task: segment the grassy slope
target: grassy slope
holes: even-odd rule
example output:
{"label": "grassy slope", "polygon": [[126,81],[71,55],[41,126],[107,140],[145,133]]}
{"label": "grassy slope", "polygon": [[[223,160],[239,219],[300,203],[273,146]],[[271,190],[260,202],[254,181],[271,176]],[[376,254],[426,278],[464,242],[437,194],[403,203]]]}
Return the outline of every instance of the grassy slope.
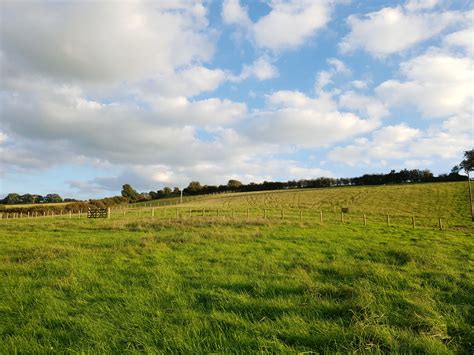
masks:
{"label": "grassy slope", "polygon": [[3,223],[0,232],[0,353],[74,350],[120,352],[127,350],[200,352],[207,351],[353,351],[388,351],[441,353],[458,352],[472,353],[474,348],[473,315],[473,236],[470,232],[395,228],[373,225],[365,229],[351,224],[322,227],[316,224],[278,223],[265,224],[199,223],[193,225],[163,224],[151,218],[137,221],[40,220]]}
{"label": "grassy slope", "polygon": [[352,212],[371,213],[378,214],[410,215],[414,212],[418,216],[452,217],[457,218],[463,215],[469,216],[468,192],[466,183],[462,182],[454,183],[436,183],[354,187],[347,187],[320,189],[286,190],[250,193],[241,193],[217,195],[190,202],[189,205],[204,206],[214,206],[242,208],[247,207],[256,207],[277,208],[282,207],[308,209],[314,209],[326,211],[339,211],[341,207],[349,207]]}

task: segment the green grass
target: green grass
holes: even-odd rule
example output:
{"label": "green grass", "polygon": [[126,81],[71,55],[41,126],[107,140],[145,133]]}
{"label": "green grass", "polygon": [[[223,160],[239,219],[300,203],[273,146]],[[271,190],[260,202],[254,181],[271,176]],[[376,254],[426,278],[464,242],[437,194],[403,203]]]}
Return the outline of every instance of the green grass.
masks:
{"label": "green grass", "polygon": [[56,219],[8,221],[0,226],[0,353],[23,353],[81,351],[97,353],[134,351],[199,353],[206,352],[250,352],[259,351],[282,352],[381,352],[472,353],[474,343],[473,230],[440,231],[431,229],[389,228],[379,223],[365,227],[355,224],[321,226],[312,222],[267,221],[239,222],[183,221],[179,222],[142,218],[143,219],[80,220]]}
{"label": "green grass", "polygon": [[217,195],[211,196],[187,203],[186,206],[214,207],[231,208],[262,208],[277,209],[282,208],[324,211],[329,212],[339,212],[341,207],[348,207],[352,213],[381,215],[410,216],[414,213],[420,217],[439,217],[458,222],[464,222],[470,219],[467,182],[455,182],[453,183],[432,183],[353,187],[344,187],[320,189],[285,190],[249,193],[240,193]]}

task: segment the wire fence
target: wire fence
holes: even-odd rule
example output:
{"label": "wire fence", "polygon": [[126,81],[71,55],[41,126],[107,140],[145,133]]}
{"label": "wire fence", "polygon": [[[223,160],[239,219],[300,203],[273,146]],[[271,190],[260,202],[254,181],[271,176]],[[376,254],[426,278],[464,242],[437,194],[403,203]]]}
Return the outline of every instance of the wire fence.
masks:
{"label": "wire fence", "polygon": [[316,222],[324,225],[341,224],[375,225],[396,226],[409,226],[413,228],[429,228],[441,230],[468,226],[462,221],[436,216],[428,217],[414,214],[409,215],[395,214],[359,213],[327,211],[312,209],[284,208],[262,208],[258,207],[238,208],[156,207],[120,207],[112,209],[106,209],[106,213],[91,213],[91,211],[62,211],[58,213],[51,211],[26,213],[18,212],[6,212],[0,213],[0,220],[4,222],[21,219],[87,219],[92,217],[99,217],[116,220],[121,219],[125,220],[150,219],[169,221],[207,221],[211,222],[228,221],[244,222],[249,221],[275,221],[302,222],[307,221]]}

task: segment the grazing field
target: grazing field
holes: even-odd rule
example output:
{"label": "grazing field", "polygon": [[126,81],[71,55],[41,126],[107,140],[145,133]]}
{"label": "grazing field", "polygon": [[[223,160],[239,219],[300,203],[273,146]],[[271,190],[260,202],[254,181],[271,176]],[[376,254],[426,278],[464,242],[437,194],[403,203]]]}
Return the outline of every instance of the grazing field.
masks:
{"label": "grazing field", "polygon": [[[375,193],[400,211],[406,199],[406,213],[428,214],[435,210],[457,221],[459,227],[444,230],[398,225],[388,227],[383,220],[374,219],[366,226],[350,218],[343,223],[320,223],[318,219],[241,218],[237,216],[164,218],[128,213],[123,219],[119,211],[109,219],[97,220],[57,218],[2,220],[0,224],[0,353],[75,352],[180,352],[191,353],[214,352],[353,352],[472,353],[474,349],[474,234],[466,210],[467,196],[461,184],[405,185],[412,193],[394,192],[398,186],[379,187],[275,192],[273,198],[290,209],[295,193],[299,194],[299,209],[320,209],[329,197],[343,190],[357,198],[334,202],[336,208],[348,206],[350,211],[378,213],[384,205],[371,206],[369,202]],[[225,210],[247,208],[254,201],[253,209],[270,208],[268,192],[249,195],[233,194],[194,201],[191,210],[219,208]],[[428,207],[414,200],[416,196],[426,202],[445,201],[442,207]],[[317,192],[326,195],[318,201]],[[421,190],[432,192],[427,197]],[[331,213],[331,204],[325,211]]]}

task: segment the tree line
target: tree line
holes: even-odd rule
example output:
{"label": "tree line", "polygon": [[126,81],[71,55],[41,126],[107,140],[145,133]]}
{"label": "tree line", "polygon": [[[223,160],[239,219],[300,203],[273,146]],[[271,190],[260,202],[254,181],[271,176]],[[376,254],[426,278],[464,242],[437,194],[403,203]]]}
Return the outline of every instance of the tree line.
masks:
{"label": "tree line", "polygon": [[[450,173],[434,176],[430,170],[408,169],[403,169],[399,171],[392,170],[385,174],[365,174],[359,177],[343,178],[322,177],[313,179],[292,180],[284,182],[265,181],[261,183],[252,183],[246,184],[234,179],[229,180],[226,185],[203,185],[198,181],[191,181],[188,186],[181,191],[179,187],[165,187],[157,191],[141,192],[136,191],[130,184],[124,184],[120,196],[109,197],[100,199],[91,199],[87,201],[79,201],[72,199],[63,199],[55,193],[44,196],[32,194],[21,195],[14,193],[8,194],[0,203],[5,205],[26,204],[35,204],[30,210],[37,211],[60,209],[76,211],[97,207],[108,207],[123,204],[168,198],[173,197],[202,195],[218,193],[266,191],[287,189],[310,188],[325,188],[343,186],[379,185],[390,184],[463,181],[467,178],[459,174],[462,170],[468,174],[474,170],[474,149],[465,152],[463,161],[458,165],[453,167]],[[71,202],[64,206],[45,206],[38,208],[42,203]]]}
{"label": "tree line", "polygon": [[[359,177],[345,178],[339,178],[323,177],[312,179],[291,180],[286,182],[266,181],[259,183],[254,183],[244,184],[236,179],[229,180],[227,184],[223,185],[203,185],[197,181],[192,181],[183,191],[183,195],[188,196],[204,195],[218,193],[263,191],[289,189],[308,188],[325,188],[343,186],[379,185],[390,184],[434,182],[446,182],[463,181],[467,178],[458,174],[462,169],[456,165],[449,174],[441,174],[435,177],[430,170],[409,169],[403,169],[399,171],[392,170],[386,174],[365,174]],[[173,197],[179,197],[182,191],[177,187],[172,188],[166,187],[160,190],[141,193],[132,188],[129,184],[124,184],[122,191],[122,196],[130,200],[130,202],[142,202],[150,200]]]}

